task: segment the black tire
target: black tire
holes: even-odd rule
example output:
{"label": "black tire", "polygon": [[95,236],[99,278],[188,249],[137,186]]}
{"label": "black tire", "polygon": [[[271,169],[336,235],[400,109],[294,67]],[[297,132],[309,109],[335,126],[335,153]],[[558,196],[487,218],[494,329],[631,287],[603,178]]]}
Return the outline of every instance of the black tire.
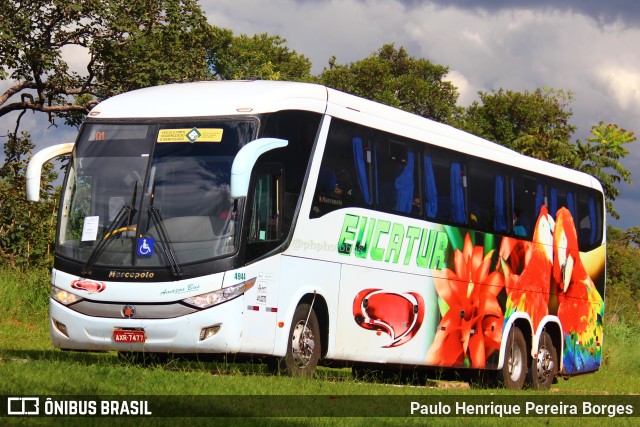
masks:
{"label": "black tire", "polygon": [[300,304],[295,310],[289,334],[287,350],[285,357],[279,360],[279,372],[285,375],[300,377],[313,377],[322,351],[319,323],[316,315],[309,304]]}
{"label": "black tire", "polygon": [[520,329],[514,326],[510,331],[507,338],[505,357],[502,369],[498,371],[498,380],[505,388],[519,390],[523,388],[527,376],[528,366],[527,346],[526,341]]}
{"label": "black tire", "polygon": [[548,390],[554,382],[558,369],[558,359],[556,350],[550,335],[544,330],[540,336],[537,353],[537,357],[532,358],[529,371],[528,382],[534,389],[543,390]]}

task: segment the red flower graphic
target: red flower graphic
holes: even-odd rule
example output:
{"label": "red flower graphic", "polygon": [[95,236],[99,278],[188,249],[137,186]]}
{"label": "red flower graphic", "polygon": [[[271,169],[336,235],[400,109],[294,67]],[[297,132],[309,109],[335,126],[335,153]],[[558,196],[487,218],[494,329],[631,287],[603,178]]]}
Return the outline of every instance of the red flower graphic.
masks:
{"label": "red flower graphic", "polygon": [[442,318],[435,336],[427,355],[427,363],[431,365],[444,366],[463,366],[467,361],[472,368],[485,368],[487,358],[495,351],[499,350],[500,338],[502,334],[503,314],[496,297],[504,286],[504,276],[496,271],[490,273],[492,251],[484,257],[484,248],[480,246],[473,246],[469,234],[466,234],[463,251],[456,250],[454,254],[454,271],[447,269],[442,271],[444,277],[434,278],[436,291],[449,308]]}

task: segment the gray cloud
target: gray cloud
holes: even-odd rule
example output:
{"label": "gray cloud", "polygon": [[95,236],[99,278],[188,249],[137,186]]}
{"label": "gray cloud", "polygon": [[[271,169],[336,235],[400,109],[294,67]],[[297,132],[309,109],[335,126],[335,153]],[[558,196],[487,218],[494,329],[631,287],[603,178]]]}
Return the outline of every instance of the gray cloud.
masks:
{"label": "gray cloud", "polygon": [[616,22],[621,22],[632,26],[640,22],[640,2],[625,0],[611,0],[607,1],[597,0],[571,0],[567,1],[547,0],[488,0],[484,1],[470,0],[399,0],[410,8],[431,3],[444,7],[454,7],[474,11],[493,12],[505,10],[521,9],[542,11],[557,10],[585,15],[602,24],[610,24]]}

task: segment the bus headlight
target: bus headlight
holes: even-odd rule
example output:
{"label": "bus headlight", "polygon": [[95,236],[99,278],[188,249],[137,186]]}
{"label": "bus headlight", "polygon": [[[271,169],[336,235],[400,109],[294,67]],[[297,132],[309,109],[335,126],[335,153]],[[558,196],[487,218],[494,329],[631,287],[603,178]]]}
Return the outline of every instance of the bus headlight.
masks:
{"label": "bus headlight", "polygon": [[55,300],[66,306],[74,303],[84,299],[74,294],[56,287],[52,285],[51,288],[51,297]]}
{"label": "bus headlight", "polygon": [[243,282],[211,292],[184,299],[183,302],[187,304],[201,309],[208,308],[240,296],[252,287],[256,281],[256,277]]}

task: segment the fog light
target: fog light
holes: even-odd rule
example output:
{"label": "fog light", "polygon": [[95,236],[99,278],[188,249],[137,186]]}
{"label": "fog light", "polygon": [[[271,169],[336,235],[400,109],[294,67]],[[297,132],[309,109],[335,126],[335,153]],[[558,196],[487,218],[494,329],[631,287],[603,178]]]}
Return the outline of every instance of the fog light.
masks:
{"label": "fog light", "polygon": [[69,338],[69,337],[66,325],[54,319],[52,319],[54,326],[58,331],[66,337]]}
{"label": "fog light", "polygon": [[219,324],[211,326],[202,329],[200,335],[200,341],[206,340],[207,339],[217,334],[221,327],[221,326],[222,325]]}

